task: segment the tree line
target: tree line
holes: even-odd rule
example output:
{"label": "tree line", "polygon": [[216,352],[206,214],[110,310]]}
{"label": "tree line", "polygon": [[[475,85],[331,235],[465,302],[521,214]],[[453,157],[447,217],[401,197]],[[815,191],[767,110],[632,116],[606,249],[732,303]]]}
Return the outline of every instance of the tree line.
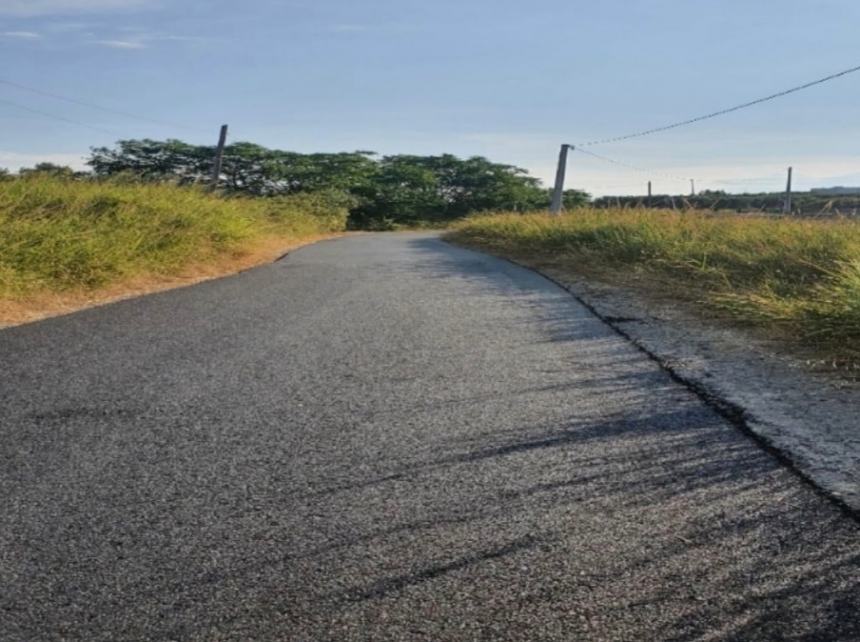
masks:
{"label": "tree line", "polygon": [[[266,197],[306,193],[318,193],[349,202],[351,227],[377,229],[421,223],[443,223],[479,211],[499,210],[524,212],[548,209],[551,192],[524,169],[510,165],[495,163],[478,156],[464,159],[448,154],[435,156],[397,155],[380,156],[368,151],[305,154],[272,149],[251,143],[241,142],[226,146],[219,186],[225,193]],[[213,147],[193,145],[177,140],[122,140],[112,147],[93,148],[88,163],[96,177],[132,176],[137,179],[191,184],[206,183],[211,180],[215,151]],[[585,204],[590,198],[583,192],[569,189],[566,193],[568,205]]]}

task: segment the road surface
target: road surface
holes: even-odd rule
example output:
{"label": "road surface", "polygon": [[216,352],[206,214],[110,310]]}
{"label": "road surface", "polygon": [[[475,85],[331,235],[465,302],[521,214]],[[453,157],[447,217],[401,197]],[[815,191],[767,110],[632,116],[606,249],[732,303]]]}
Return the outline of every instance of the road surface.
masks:
{"label": "road surface", "polygon": [[0,332],[0,640],[503,640],[798,639],[857,640],[860,636],[860,527],[552,283],[506,262],[447,245],[431,234],[367,234],[309,246],[274,264],[235,276]]}

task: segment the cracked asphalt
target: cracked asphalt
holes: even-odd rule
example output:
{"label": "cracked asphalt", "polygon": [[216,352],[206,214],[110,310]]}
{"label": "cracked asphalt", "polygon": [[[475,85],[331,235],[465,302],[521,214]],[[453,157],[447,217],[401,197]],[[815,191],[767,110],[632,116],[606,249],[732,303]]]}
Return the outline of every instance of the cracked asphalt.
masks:
{"label": "cracked asphalt", "polygon": [[860,640],[860,527],[556,286],[536,274],[497,259],[447,245],[431,233],[357,235],[304,248],[273,264],[230,277],[0,332],[0,640]]}

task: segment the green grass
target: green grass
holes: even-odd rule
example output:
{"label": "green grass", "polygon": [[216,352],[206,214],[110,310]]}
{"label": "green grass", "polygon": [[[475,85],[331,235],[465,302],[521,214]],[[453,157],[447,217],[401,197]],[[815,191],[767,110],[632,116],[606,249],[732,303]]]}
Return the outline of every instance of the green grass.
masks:
{"label": "green grass", "polygon": [[597,268],[610,275],[636,274],[642,284],[651,278],[665,288],[675,286],[678,298],[690,299],[727,313],[730,317],[772,331],[822,352],[828,359],[855,366],[860,360],[860,222],[841,219],[817,220],[645,210],[578,209],[557,218],[546,214],[523,215],[506,213],[475,216],[457,224],[450,236],[453,240],[526,261],[555,263],[575,271],[594,273]]}
{"label": "green grass", "polygon": [[280,239],[287,242],[346,229],[346,205],[322,196],[298,196],[267,199],[225,198],[199,189],[157,184],[65,180],[42,175],[25,178],[0,181],[0,298],[20,300],[38,293],[96,289],[132,277],[147,275],[169,275],[186,265],[210,262],[252,251],[260,243]]}

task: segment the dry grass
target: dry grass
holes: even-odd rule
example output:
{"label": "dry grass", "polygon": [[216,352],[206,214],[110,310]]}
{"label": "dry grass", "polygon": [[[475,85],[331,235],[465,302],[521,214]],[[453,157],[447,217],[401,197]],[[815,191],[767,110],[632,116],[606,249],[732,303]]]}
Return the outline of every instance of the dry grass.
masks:
{"label": "dry grass", "polygon": [[199,190],[166,185],[75,182],[39,176],[33,178],[0,182],[0,324],[14,324],[122,298],[188,284],[234,272],[271,260],[289,249],[343,232],[346,223],[347,209],[316,196],[279,199],[227,199]]}
{"label": "dry grass", "polygon": [[860,358],[860,222],[845,220],[806,220],[670,211],[579,209],[563,216],[503,214],[475,216],[455,226],[451,239],[534,264],[545,261],[579,273],[623,274],[650,289],[660,288],[668,296],[695,301],[706,308],[815,350],[832,362],[855,367]]}
{"label": "dry grass", "polygon": [[35,321],[121,300],[190,285],[229,275],[274,261],[289,251],[323,240],[340,237],[347,233],[333,233],[306,237],[299,240],[268,239],[261,241],[246,253],[224,256],[212,261],[186,265],[173,274],[149,274],[130,277],[109,285],[94,289],[79,289],[56,291],[42,290],[27,297],[14,299],[0,299],[0,327],[15,325]]}

